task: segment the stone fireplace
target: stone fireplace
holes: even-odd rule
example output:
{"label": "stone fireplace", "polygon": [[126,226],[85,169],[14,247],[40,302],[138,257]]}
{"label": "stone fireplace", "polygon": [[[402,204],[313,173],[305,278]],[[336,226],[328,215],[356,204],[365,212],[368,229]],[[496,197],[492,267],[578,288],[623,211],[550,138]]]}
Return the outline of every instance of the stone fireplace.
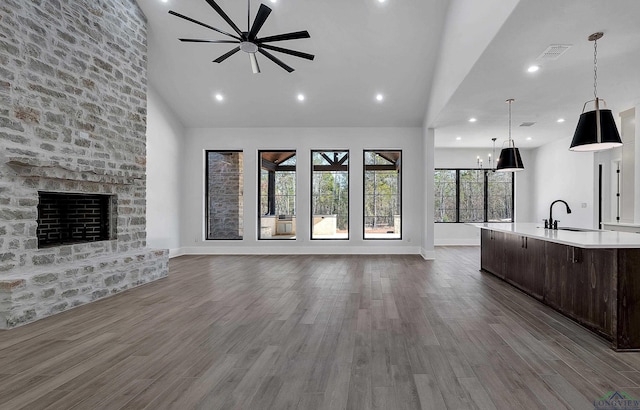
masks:
{"label": "stone fireplace", "polygon": [[146,21],[135,0],[63,0],[26,2],[5,0],[0,21],[0,329],[12,328],[131,288],[168,275],[168,251],[146,247]]}

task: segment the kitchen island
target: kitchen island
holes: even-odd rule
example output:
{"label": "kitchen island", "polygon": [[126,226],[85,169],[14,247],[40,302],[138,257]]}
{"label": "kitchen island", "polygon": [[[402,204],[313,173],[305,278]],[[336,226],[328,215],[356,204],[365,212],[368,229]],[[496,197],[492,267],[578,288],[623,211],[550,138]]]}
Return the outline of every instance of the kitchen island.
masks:
{"label": "kitchen island", "polygon": [[471,225],[481,228],[481,269],[503,279],[519,289],[609,340],[614,350],[640,350],[640,234],[609,231],[578,231],[545,229],[534,223],[480,223]]}

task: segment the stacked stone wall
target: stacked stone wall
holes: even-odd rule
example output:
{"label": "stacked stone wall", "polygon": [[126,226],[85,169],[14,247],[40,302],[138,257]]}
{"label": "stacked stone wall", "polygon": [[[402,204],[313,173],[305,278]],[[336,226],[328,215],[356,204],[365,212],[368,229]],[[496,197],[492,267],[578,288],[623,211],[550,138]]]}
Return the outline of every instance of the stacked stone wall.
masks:
{"label": "stacked stone wall", "polygon": [[[145,201],[147,56],[146,43],[146,20],[135,0],[3,0],[0,4],[0,292],[0,311],[10,303],[12,314],[5,313],[6,324],[0,323],[0,329],[36,319],[52,312],[46,305],[36,308],[16,306],[14,287],[17,281],[28,287],[33,283],[30,278],[44,270],[60,279],[69,266],[75,266],[93,258],[109,265],[109,259],[120,260],[122,254],[146,255],[146,205]],[[38,249],[36,234],[38,191],[95,193],[117,195],[117,239],[87,244]],[[166,252],[152,253],[154,258],[148,257],[149,265],[165,269],[155,276],[166,276]],[[68,292],[69,301],[57,302],[62,310],[88,300]],[[36,317],[25,314],[26,310],[36,312]],[[155,258],[165,260],[157,266]],[[46,298],[35,299],[46,304]],[[131,286],[140,280],[131,279]]]}

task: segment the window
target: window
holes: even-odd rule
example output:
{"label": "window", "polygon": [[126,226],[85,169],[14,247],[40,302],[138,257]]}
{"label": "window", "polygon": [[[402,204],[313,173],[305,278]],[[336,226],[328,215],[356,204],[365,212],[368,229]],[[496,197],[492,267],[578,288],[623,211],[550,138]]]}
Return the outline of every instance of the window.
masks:
{"label": "window", "polygon": [[311,151],[311,158],[312,167],[311,196],[312,217],[311,225],[311,239],[349,239],[349,151]]}
{"label": "window", "polygon": [[434,187],[435,201],[435,222],[457,222],[457,171],[441,169],[442,170],[435,170],[434,176],[435,182]]}
{"label": "window", "polygon": [[475,169],[436,169],[434,175],[434,194],[435,222],[513,222],[514,190],[513,172],[495,172],[491,170]]}
{"label": "window", "polygon": [[237,240],[243,238],[243,153],[238,151],[206,151],[206,167],[205,174],[206,188],[206,238],[212,240],[216,239],[223,240]]}
{"label": "window", "polygon": [[487,218],[488,222],[513,222],[513,172],[487,172],[488,184],[488,203],[487,210],[488,214]]}
{"label": "window", "polygon": [[295,239],[296,231],[296,151],[259,151],[259,157],[260,164],[259,169],[260,193],[258,207],[260,213],[259,218],[258,239]]}
{"label": "window", "polygon": [[484,180],[485,174],[483,170],[458,170],[459,180],[458,186],[459,196],[458,207],[459,211],[459,222],[480,222],[485,221]]}
{"label": "window", "polygon": [[401,239],[401,151],[364,151],[364,239]]}

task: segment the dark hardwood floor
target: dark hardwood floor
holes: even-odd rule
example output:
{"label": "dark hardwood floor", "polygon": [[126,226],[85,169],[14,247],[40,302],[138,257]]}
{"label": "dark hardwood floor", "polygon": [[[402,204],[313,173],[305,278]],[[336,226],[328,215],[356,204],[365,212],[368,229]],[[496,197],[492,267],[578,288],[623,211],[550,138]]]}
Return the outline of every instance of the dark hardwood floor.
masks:
{"label": "dark hardwood floor", "polygon": [[425,261],[419,256],[191,256],[172,259],[169,278],[13,330],[0,332],[0,409],[8,409],[296,409],[532,409],[593,408],[593,401],[614,389],[640,398],[640,353],[615,353],[602,339],[490,275],[479,272],[479,247],[437,248],[437,261]]}

